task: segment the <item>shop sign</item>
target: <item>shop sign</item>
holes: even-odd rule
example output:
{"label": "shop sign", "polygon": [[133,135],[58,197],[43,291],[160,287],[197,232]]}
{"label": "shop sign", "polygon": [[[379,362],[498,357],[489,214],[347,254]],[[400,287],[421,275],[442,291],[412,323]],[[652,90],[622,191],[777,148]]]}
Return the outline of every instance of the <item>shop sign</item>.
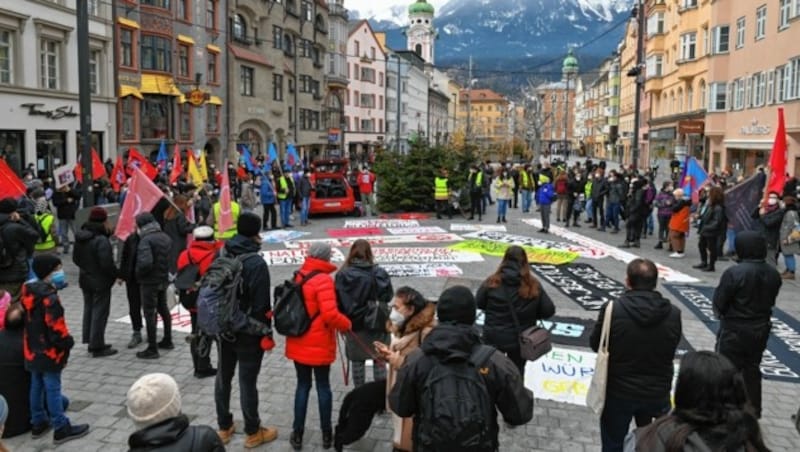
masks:
{"label": "shop sign", "polygon": [[704,121],[700,120],[685,120],[683,121],[679,121],[678,126],[678,132],[681,134],[704,134]]}
{"label": "shop sign", "polygon": [[750,125],[744,126],[740,129],[740,134],[745,136],[754,135],[771,135],[771,127],[768,125],[760,125],[757,119],[753,119]]}
{"label": "shop sign", "polygon": [[339,138],[341,133],[341,129],[335,128],[330,128],[328,132],[328,139],[329,143],[335,143],[339,141]]}
{"label": "shop sign", "polygon": [[40,108],[45,105],[41,103],[26,103],[21,105],[22,108],[27,108],[29,116],[44,116],[50,119],[56,120],[67,117],[77,117],[78,113],[74,112],[72,106],[63,106],[50,110],[44,110]]}
{"label": "shop sign", "polygon": [[673,126],[668,128],[657,129],[649,131],[649,140],[668,140],[675,139],[676,135],[676,130]]}
{"label": "shop sign", "polygon": [[204,104],[210,97],[210,94],[198,89],[195,89],[185,93],[186,100],[192,105],[196,107]]}

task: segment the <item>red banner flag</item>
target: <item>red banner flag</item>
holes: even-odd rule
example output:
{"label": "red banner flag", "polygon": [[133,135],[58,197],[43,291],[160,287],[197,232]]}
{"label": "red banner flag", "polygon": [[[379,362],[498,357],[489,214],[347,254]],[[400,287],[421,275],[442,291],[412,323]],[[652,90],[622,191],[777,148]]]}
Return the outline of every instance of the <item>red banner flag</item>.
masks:
{"label": "red banner flag", "polygon": [[181,160],[181,154],[179,148],[175,143],[173,159],[173,164],[169,179],[170,184],[175,184],[178,180],[183,172]]}
{"label": "red banner flag", "polygon": [[92,171],[93,179],[97,180],[108,176],[105,166],[96,150],[93,148],[91,149],[92,157]]}
{"label": "red banner flag", "polygon": [[769,161],[769,179],[765,193],[765,199],[771,191],[782,195],[785,182],[786,182],[787,148],[788,148],[785,127],[784,108],[778,108],[778,124],[775,138]]}
{"label": "red banner flag", "polygon": [[20,198],[26,194],[26,187],[19,177],[13,171],[8,165],[4,158],[0,158],[0,199],[4,199],[9,197],[14,198]]}
{"label": "red banner flag", "polygon": [[124,241],[135,229],[135,217],[140,213],[152,210],[162,196],[162,192],[148,176],[137,167],[132,167],[133,175],[131,179],[129,190],[119,216],[115,232],[115,236]]}
{"label": "red banner flag", "polygon": [[139,168],[151,181],[158,175],[157,169],[140,153],[136,149],[130,148],[128,158],[127,171],[132,177],[135,168]]}
{"label": "red banner flag", "polygon": [[124,170],[123,160],[121,155],[117,155],[117,159],[112,171],[111,177],[111,181],[112,188],[115,192],[119,192],[127,177]]}
{"label": "red banner flag", "polygon": [[[219,218],[214,219],[218,225],[218,230],[221,233],[230,229],[233,225],[233,221],[231,207],[230,184],[228,172],[227,170],[223,171],[222,182],[220,185],[220,213]],[[227,164],[223,167],[227,169]]]}

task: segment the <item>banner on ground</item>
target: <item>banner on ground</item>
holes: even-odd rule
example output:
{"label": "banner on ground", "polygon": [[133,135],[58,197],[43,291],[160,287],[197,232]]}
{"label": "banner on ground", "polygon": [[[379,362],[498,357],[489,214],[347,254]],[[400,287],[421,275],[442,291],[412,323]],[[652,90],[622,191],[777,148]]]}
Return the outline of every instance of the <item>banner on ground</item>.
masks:
{"label": "banner on ground", "polygon": [[285,246],[293,249],[298,248],[305,249],[309,248],[315,243],[327,243],[332,247],[350,248],[357,239],[364,239],[372,246],[414,243],[430,243],[455,242],[463,240],[460,236],[450,233],[431,233],[429,234],[415,234],[407,235],[354,237],[346,238],[311,239],[301,240],[286,241]]}
{"label": "banner on ground", "polygon": [[498,225],[482,224],[478,223],[474,224],[464,223],[452,223],[450,226],[450,230],[454,232],[463,232],[486,231],[491,231],[506,232],[507,230],[505,225]]}
{"label": "banner on ground", "polygon": [[282,243],[290,241],[295,240],[310,233],[305,232],[290,230],[273,230],[271,231],[265,231],[260,233],[261,238],[263,243]]}
{"label": "banner on ground", "polygon": [[331,237],[339,238],[346,237],[365,238],[365,236],[369,236],[380,235],[384,233],[383,229],[376,227],[365,227],[361,228],[335,228],[327,229],[327,234]]}
{"label": "banner on ground", "polygon": [[510,234],[497,231],[477,231],[463,235],[466,238],[473,238],[515,245],[531,247],[541,249],[545,249],[572,252],[577,253],[582,257],[592,259],[599,259],[608,256],[603,250],[572,244],[565,242],[559,242],[519,235]]}
{"label": "banner on ground", "polygon": [[[185,309],[182,305],[177,304],[170,310],[171,318],[171,327],[173,332],[177,331],[185,333],[191,333],[191,316],[189,311]],[[132,323],[129,314],[116,320],[116,322],[128,324]],[[159,315],[157,318],[157,328],[163,329],[163,323]]]}
{"label": "banner on ground", "polygon": [[392,277],[426,277],[430,278],[449,277],[457,277],[463,274],[462,269],[456,265],[452,264],[385,264],[380,266]]}
{"label": "banner on ground", "polygon": [[[629,253],[609,244],[590,238],[559,226],[551,226],[549,230],[554,235],[571,241],[583,246],[601,251],[607,255],[626,264],[640,256]],[[696,278],[663,265],[656,262],[655,264],[658,270],[659,277],[665,281],[676,283],[691,283],[700,282]],[[542,226],[540,219],[523,219],[522,221],[537,228]]]}
{"label": "banner on ground", "polygon": [[399,228],[420,227],[419,220],[386,219],[367,219],[365,220],[346,220],[345,223],[344,228]]}
{"label": "banner on ground", "polygon": [[[262,251],[261,254],[268,266],[298,266],[302,265],[307,254],[307,250],[297,249],[283,249],[277,250]],[[331,261],[339,263],[344,262],[345,258],[342,252],[335,248],[332,248]]]}
{"label": "banner on ground", "polygon": [[[407,247],[398,248],[373,248],[373,254],[375,262],[381,264],[412,263],[459,263],[482,262],[484,258],[479,254],[466,251],[453,250],[446,248]],[[301,265],[306,257],[307,249],[289,249],[264,251],[260,252],[269,266],[282,266]],[[346,256],[337,248],[333,248],[331,262],[344,262]]]}
{"label": "banner on ground", "polygon": [[392,219],[415,220],[426,220],[431,217],[426,213],[410,212],[405,213],[389,214],[380,214],[377,218],[384,219]]}
{"label": "banner on ground", "polygon": [[[778,308],[773,308],[771,333],[761,361],[760,369],[765,378],[770,379],[795,383],[800,383],[800,323],[790,315]],[[712,303],[714,288],[706,286],[674,285],[665,285],[665,288],[677,298],[716,335],[719,329],[719,322],[714,315]]]}
{"label": "banner on ground", "polygon": [[391,228],[387,228],[387,230],[390,234],[397,235],[424,234],[437,233],[446,233],[446,231],[440,227],[436,226],[420,226],[418,227],[411,227]]}
{"label": "banner on ground", "polygon": [[562,266],[531,264],[531,269],[542,279],[548,282],[573,301],[579,304],[583,309],[591,311],[598,311],[606,302],[618,299],[626,290],[625,286],[600,272],[590,265],[581,263],[576,263]]}
{"label": "banner on ground", "polygon": [[[561,265],[571,262],[578,258],[578,254],[573,252],[538,248],[523,246],[522,248],[526,251],[529,262],[534,263]],[[511,245],[507,243],[476,239],[468,239],[448,247],[453,250],[459,250],[470,251],[476,253],[502,257]]]}

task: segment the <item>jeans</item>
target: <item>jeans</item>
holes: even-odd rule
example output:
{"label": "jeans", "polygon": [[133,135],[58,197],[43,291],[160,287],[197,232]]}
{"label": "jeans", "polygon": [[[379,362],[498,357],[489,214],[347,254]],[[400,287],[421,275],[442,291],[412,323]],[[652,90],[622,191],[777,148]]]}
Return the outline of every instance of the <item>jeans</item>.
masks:
{"label": "jeans", "polygon": [[270,229],[275,229],[277,225],[277,221],[275,205],[274,202],[270,204],[262,204],[263,210],[262,225],[262,229],[266,229],[269,221]]}
{"label": "jeans", "polygon": [[624,439],[628,432],[631,420],[635,418],[637,427],[641,427],[650,424],[652,420],[666,414],[670,408],[670,402],[667,395],[662,401],[652,400],[629,400],[607,395],[604,407],[600,420],[601,439],[603,452],[622,452]]}
{"label": "jeans", "polygon": [[362,214],[371,216],[375,215],[375,208],[373,200],[373,193],[361,193]]}
{"label": "jeans", "polygon": [[309,212],[310,204],[310,197],[304,197],[301,201],[301,205],[300,220],[302,226],[308,223]]}
{"label": "jeans", "polygon": [[74,238],[75,232],[74,219],[58,219],[58,225],[59,239],[60,243],[63,247],[63,251],[65,254],[69,253],[71,243],[69,239],[69,233],[70,229]]}
{"label": "jeans", "polygon": [[55,431],[70,424],[69,420],[64,414],[64,399],[61,393],[61,371],[53,372],[47,372],[31,371],[30,402],[31,424],[35,426],[48,422],[48,412],[49,414],[49,421]]}
{"label": "jeans", "polygon": [[507,215],[508,205],[510,200],[506,199],[499,199],[498,197],[497,204],[497,218],[500,219],[505,219],[506,213]]}
{"label": "jeans", "polygon": [[796,261],[795,256],[796,255],[792,254],[783,253],[784,261],[786,267],[786,271],[794,274],[796,270]]}
{"label": "jeans", "polygon": [[260,419],[258,411],[259,396],[257,388],[257,382],[262,363],[264,352],[258,344],[258,337],[239,334],[235,342],[223,340],[218,342],[219,349],[218,370],[215,382],[215,402],[219,428],[225,430],[233,426],[233,415],[230,410],[231,385],[238,361],[240,402],[245,423],[245,433],[249,435],[256,433],[260,427]]}
{"label": "jeans", "polygon": [[593,220],[593,206],[594,204],[592,199],[588,198],[586,201],[585,210],[586,212],[587,222],[592,222]]}
{"label": "jeans", "polygon": [[522,193],[522,207],[523,213],[528,213],[530,209],[532,202],[532,191],[527,189],[523,189],[521,193]]}
{"label": "jeans", "polygon": [[658,236],[659,242],[664,242],[668,241],[669,231],[668,225],[671,217],[667,216],[660,216],[659,214],[658,219],[659,228],[658,231]]}
{"label": "jeans", "polygon": [[82,324],[82,342],[89,345],[89,351],[99,351],[105,346],[104,335],[110,311],[111,291],[111,287],[101,290],[89,289],[87,288],[82,290],[83,294],[84,304]]}
{"label": "jeans", "polygon": [[726,229],[726,233],[727,253],[731,254],[735,254],[735,247],[736,229]]}
{"label": "jeans", "polygon": [[129,307],[129,315],[131,319],[132,328],[134,332],[140,332],[142,328],[143,324],[141,301],[140,286],[134,282],[126,282],[126,291]]}
{"label": "jeans", "polygon": [[321,429],[324,431],[332,431],[332,394],[329,379],[330,366],[308,366],[295,362],[295,366],[297,378],[297,385],[295,393],[293,430],[297,432],[304,431],[305,422],[309,395],[312,385],[312,372],[317,384],[317,392]]}
{"label": "jeans", "polygon": [[148,348],[153,350],[157,350],[157,322],[156,313],[161,317],[164,328],[164,335],[163,340],[166,342],[171,342],[171,315],[166,300],[166,289],[158,285],[143,284],[141,287],[141,297],[147,334]]}
{"label": "jeans", "polygon": [[542,227],[545,231],[549,231],[550,224],[551,208],[551,204],[540,204],[540,213],[541,217]]}
{"label": "jeans", "polygon": [[290,217],[292,205],[292,199],[285,199],[279,201],[280,215],[282,226],[285,227],[290,226]]}
{"label": "jeans", "polygon": [[604,227],[609,227],[613,226],[615,230],[619,230],[621,206],[620,202],[608,202],[606,207],[605,220]]}

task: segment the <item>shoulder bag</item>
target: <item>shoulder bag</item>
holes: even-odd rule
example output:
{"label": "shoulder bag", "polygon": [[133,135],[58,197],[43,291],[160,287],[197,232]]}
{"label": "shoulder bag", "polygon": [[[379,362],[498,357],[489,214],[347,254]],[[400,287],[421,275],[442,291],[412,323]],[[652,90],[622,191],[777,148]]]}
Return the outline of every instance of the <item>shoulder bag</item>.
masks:
{"label": "shoulder bag", "polygon": [[597,414],[601,414],[603,410],[606,397],[607,378],[609,359],[609,352],[608,347],[610,335],[611,323],[613,308],[613,302],[609,302],[605,310],[604,319],[601,332],[601,336],[596,359],[594,373],[587,393],[586,402],[587,406]]}
{"label": "shoulder bag", "polygon": [[518,337],[520,348],[520,356],[527,361],[534,361],[550,351],[552,348],[551,340],[549,331],[538,324],[527,328],[523,330],[520,325],[515,307],[513,303],[516,295],[511,301],[509,306],[516,331],[518,331]]}

